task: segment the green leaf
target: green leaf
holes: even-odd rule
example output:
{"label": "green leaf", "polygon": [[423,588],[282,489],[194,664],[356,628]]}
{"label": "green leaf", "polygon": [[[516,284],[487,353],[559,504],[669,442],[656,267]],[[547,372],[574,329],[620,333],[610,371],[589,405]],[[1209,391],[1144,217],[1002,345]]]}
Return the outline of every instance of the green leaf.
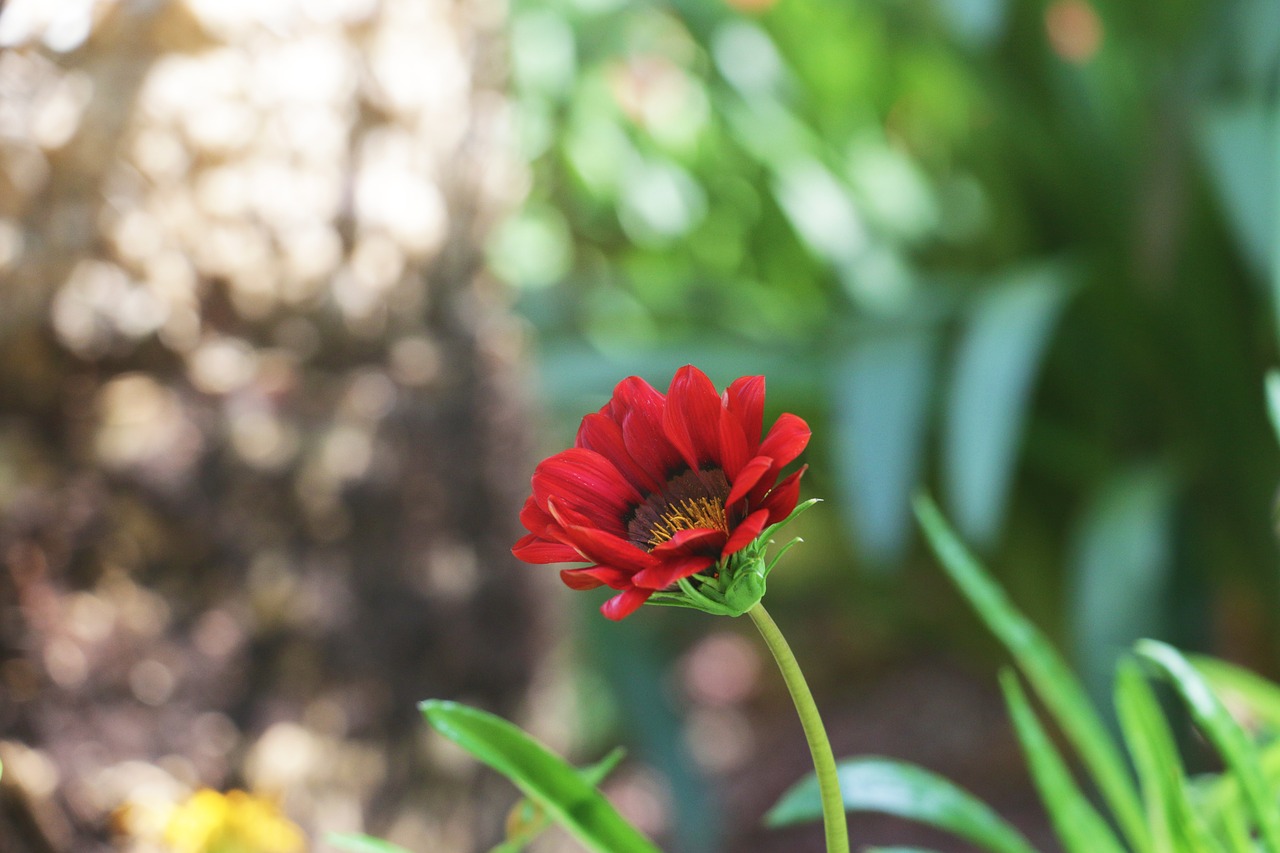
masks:
{"label": "green leaf", "polygon": [[1115,702],[1121,727],[1139,776],[1156,853],[1213,853],[1222,847],[1211,837],[1202,818],[1194,812],[1188,792],[1188,784],[1172,733],[1152,690],[1133,661],[1126,658],[1117,665],[1115,685]]}
{"label": "green leaf", "polygon": [[931,328],[921,327],[860,335],[838,366],[834,380],[836,456],[858,546],[875,563],[883,564],[898,560],[908,544],[911,496],[918,485],[929,402],[934,383],[935,335]]}
{"label": "green leaf", "polygon": [[657,853],[659,849],[622,818],[608,801],[571,766],[512,724],[489,713],[450,701],[428,700],[419,705],[424,717],[435,729],[511,781],[584,845],[599,853]]}
{"label": "green leaf", "polygon": [[934,552],[955,584],[1006,648],[1082,759],[1129,842],[1138,851],[1150,851],[1151,840],[1134,782],[1120,753],[1078,681],[1045,637],[1018,611],[956,536],[932,500],[922,493],[915,501],[916,513]]}
{"label": "green leaf", "polygon": [[1014,673],[1005,669],[1000,679],[1016,732],[1021,743],[1035,782],[1060,840],[1068,853],[1125,853],[1113,834],[1076,785],[1065,763],[1036,717]]}
{"label": "green leaf", "polygon": [[351,853],[410,853],[404,848],[387,841],[363,834],[329,833],[325,839],[328,844]]}
{"label": "green leaf", "polygon": [[1000,531],[1035,372],[1057,316],[1070,290],[1066,268],[1047,264],[1012,274],[1006,282],[981,294],[972,305],[954,360],[949,386],[944,439],[944,481],[948,507],[967,537],[983,544],[991,543]]}
{"label": "green leaf", "polygon": [[[518,853],[549,827],[551,821],[545,810],[527,798],[516,803],[508,814],[507,822],[508,834],[507,840],[493,848],[489,853]],[[599,761],[578,771],[584,781],[593,786],[598,786],[626,755],[625,748],[617,747]]]}
{"label": "green leaf", "polygon": [[1243,789],[1245,802],[1260,830],[1263,849],[1271,853],[1280,853],[1280,816],[1274,794],[1269,790],[1255,753],[1255,748],[1244,731],[1236,722],[1205,679],[1190,662],[1171,646],[1154,640],[1143,640],[1136,648],[1137,654],[1154,665],[1174,686],[1185,701],[1198,725],[1220,753],[1227,767]]}
{"label": "green leaf", "polygon": [[[846,810],[879,812],[918,821],[952,833],[996,853],[1034,853],[1034,849],[1022,835],[982,802],[948,780],[920,767],[886,758],[868,757],[843,761],[838,764],[839,783]],[[764,820],[769,826],[783,826],[821,818],[821,802],[816,776],[811,774],[783,794]]]}

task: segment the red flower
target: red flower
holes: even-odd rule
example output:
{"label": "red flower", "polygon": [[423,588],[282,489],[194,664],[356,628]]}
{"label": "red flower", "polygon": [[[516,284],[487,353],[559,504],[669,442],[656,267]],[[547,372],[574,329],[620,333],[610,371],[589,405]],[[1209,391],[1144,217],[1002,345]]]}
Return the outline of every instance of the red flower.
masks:
{"label": "red flower", "polygon": [[603,409],[583,418],[574,446],[539,463],[520,519],[530,532],[513,547],[515,556],[530,563],[589,562],[592,566],[561,571],[563,583],[577,590],[606,585],[620,592],[601,607],[605,616],[618,621],[633,612],[655,593],[720,563],[755,541],[768,526],[786,519],[797,506],[802,468],[778,482],[781,471],[802,452],[811,433],[803,419],[784,413],[762,439],[765,378],[758,376],[739,378],[721,395],[701,371],[689,365],[676,372],[666,397],[637,376],[622,380]]}

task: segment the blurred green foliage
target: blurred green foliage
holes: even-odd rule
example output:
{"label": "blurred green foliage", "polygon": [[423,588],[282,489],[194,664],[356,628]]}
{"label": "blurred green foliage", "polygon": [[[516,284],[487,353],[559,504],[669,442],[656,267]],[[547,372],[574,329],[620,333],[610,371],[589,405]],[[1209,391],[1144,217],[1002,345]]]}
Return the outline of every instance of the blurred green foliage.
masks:
{"label": "blurred green foliage", "polygon": [[932,484],[965,538],[998,565],[1019,566],[1005,581],[1041,624],[1059,625],[1094,692],[1105,692],[1117,652],[1147,634],[1275,667],[1280,638],[1280,597],[1271,513],[1277,479],[1277,445],[1267,423],[1262,380],[1276,360],[1276,294],[1280,292],[1280,4],[1272,0],[1175,0],[1157,5],[1085,0],[671,0],[518,0],[512,11],[511,54],[520,143],[531,167],[528,202],[491,243],[493,268],[516,286],[520,310],[539,330],[544,392],[562,417],[561,440],[623,374],[640,373],[662,388],[678,365],[694,361],[721,383],[752,371],[770,376],[770,410],[795,409],[816,426],[807,494],[825,496],[847,537],[805,548],[827,590],[856,587],[842,554],[853,556],[864,597],[826,595],[824,607],[862,607],[889,583],[918,593],[932,589],[911,566],[910,495]]}
{"label": "blurred green foliage", "polygon": [[[1125,646],[1136,628],[1100,605],[1139,575],[1152,604],[1130,621],[1151,628],[1172,613],[1204,619],[1215,594],[1237,609],[1244,643],[1279,639],[1274,543],[1268,516],[1278,461],[1263,407],[1262,378],[1276,356],[1272,291],[1280,287],[1277,210],[1280,6],[1270,0],[1184,0],[1152,6],[1064,0],[1015,4],[999,0],[744,0],[623,3],[612,0],[519,0],[512,12],[511,55],[520,144],[532,167],[528,201],[492,241],[493,267],[518,288],[520,308],[541,332],[545,390],[571,419],[626,372],[639,372],[661,386],[679,363],[698,362],[720,381],[758,370],[769,373],[772,395],[821,425],[811,455],[836,471],[830,480],[862,567],[892,569],[910,553],[909,497],[922,481],[935,480],[962,533],[983,550],[1059,554],[1070,572],[1067,618],[1083,656]],[[1037,600],[1057,599],[1058,572],[1043,571]],[[1110,672],[1109,658],[1085,663],[1086,670]]]}

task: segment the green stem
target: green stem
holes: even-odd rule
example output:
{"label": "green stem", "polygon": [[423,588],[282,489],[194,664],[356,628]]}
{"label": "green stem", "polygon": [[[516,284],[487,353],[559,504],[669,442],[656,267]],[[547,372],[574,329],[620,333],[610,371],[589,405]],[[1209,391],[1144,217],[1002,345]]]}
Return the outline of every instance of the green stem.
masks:
{"label": "green stem", "polygon": [[840,790],[836,765],[829,741],[811,692],[794,655],[778,627],[761,604],[757,603],[748,612],[778,664],[784,680],[796,707],[810,750],[819,786],[826,839],[827,853],[846,853],[850,850],[845,810]]}

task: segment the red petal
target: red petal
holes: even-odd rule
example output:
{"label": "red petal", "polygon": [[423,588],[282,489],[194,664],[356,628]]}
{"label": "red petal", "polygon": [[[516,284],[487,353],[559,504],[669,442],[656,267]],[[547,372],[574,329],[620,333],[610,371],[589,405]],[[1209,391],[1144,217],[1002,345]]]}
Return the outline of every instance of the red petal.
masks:
{"label": "red petal", "polygon": [[771,513],[766,509],[762,509],[753,513],[734,529],[723,549],[723,554],[727,556],[736,553],[759,537],[768,522]]}
{"label": "red petal", "polygon": [[561,570],[560,576],[563,583],[573,589],[578,590],[587,590],[597,588],[603,585],[607,585],[615,589],[625,589],[631,586],[630,580],[631,575],[606,566],[595,566],[581,569]]}
{"label": "red petal", "polygon": [[692,470],[699,471],[703,462],[720,463],[719,442],[719,415],[721,400],[709,378],[694,366],[688,364],[677,372],[670,385],[663,421],[664,432]]}
{"label": "red petal", "polygon": [[716,560],[712,557],[702,555],[674,558],[664,561],[634,576],[633,581],[637,586],[653,590],[660,590],[670,586],[680,579],[694,575],[714,564]]}
{"label": "red petal", "polygon": [[612,620],[619,621],[637,610],[652,594],[653,590],[632,588],[606,601],[601,608],[603,615]]}
{"label": "red petal", "polygon": [[654,559],[646,552],[624,539],[601,530],[578,526],[570,526],[565,528],[564,534],[567,541],[590,561],[633,574],[653,565]]}
{"label": "red petal", "polygon": [[544,510],[539,506],[531,495],[526,501],[519,516],[522,524],[532,533],[544,535],[544,538],[552,538],[545,535],[548,528],[558,529],[554,519]]}
{"label": "red petal", "polygon": [[638,377],[631,377],[619,384],[615,390],[615,408],[619,410],[625,448],[631,458],[661,481],[665,481],[675,469],[681,467],[681,456],[665,435],[663,429],[663,414],[667,403],[666,398]]}
{"label": "red petal", "polygon": [[583,448],[573,448],[559,453],[539,463],[532,479],[533,494],[537,504],[547,509],[549,500],[554,499],[560,504],[576,510],[591,519],[594,525],[615,532],[623,532],[622,518],[643,499],[635,489],[605,457],[594,451]]}
{"label": "red petal", "polygon": [[725,395],[729,409],[736,415],[743,428],[747,440],[752,451],[756,451],[761,439],[763,424],[763,414],[765,391],[765,378],[761,376],[746,376],[734,381],[726,390]]}
{"label": "red petal", "polygon": [[811,436],[811,430],[805,421],[797,416],[789,413],[784,413],[777,420],[759,447],[758,455],[769,456],[775,460],[776,467],[780,469],[791,463],[804,450]]}
{"label": "red petal", "polygon": [[548,538],[553,538],[559,541],[566,541],[564,537],[564,529],[570,526],[597,528],[592,519],[564,504],[554,497],[549,497],[547,501],[549,513],[554,518],[554,523],[548,527]]}
{"label": "red petal", "polygon": [[678,531],[669,539],[653,548],[649,555],[656,558],[664,559],[677,555],[690,555],[701,552],[705,555],[710,554],[718,557],[728,534],[717,528],[695,528]]}
{"label": "red petal", "polygon": [[719,414],[719,434],[721,454],[721,466],[727,478],[732,482],[749,459],[751,454],[742,425],[727,407],[721,407]]}
{"label": "red petal", "polygon": [[634,460],[626,448],[622,427],[607,415],[596,413],[583,418],[577,436],[577,446],[598,452],[612,463],[625,478],[639,491],[647,494],[660,491],[666,478],[659,479]]}
{"label": "red petal", "polygon": [[769,511],[769,524],[773,524],[783,520],[794,510],[799,498],[799,481],[807,467],[806,465],[783,480],[767,495],[762,504],[762,508]]}
{"label": "red petal", "polygon": [[537,564],[544,564],[566,562],[581,562],[581,557],[573,547],[562,543],[545,540],[532,533],[521,538],[512,549],[512,553],[519,559],[525,562]]}
{"label": "red petal", "polygon": [[774,460],[766,456],[757,456],[744,465],[733,484],[725,503],[726,509],[748,495],[766,473],[774,468]]}
{"label": "red petal", "polygon": [[602,411],[608,410],[619,423],[626,413],[636,408],[656,408],[659,413],[665,401],[665,396],[642,378],[637,376],[630,376],[618,382],[613,391],[613,395],[610,401]]}

